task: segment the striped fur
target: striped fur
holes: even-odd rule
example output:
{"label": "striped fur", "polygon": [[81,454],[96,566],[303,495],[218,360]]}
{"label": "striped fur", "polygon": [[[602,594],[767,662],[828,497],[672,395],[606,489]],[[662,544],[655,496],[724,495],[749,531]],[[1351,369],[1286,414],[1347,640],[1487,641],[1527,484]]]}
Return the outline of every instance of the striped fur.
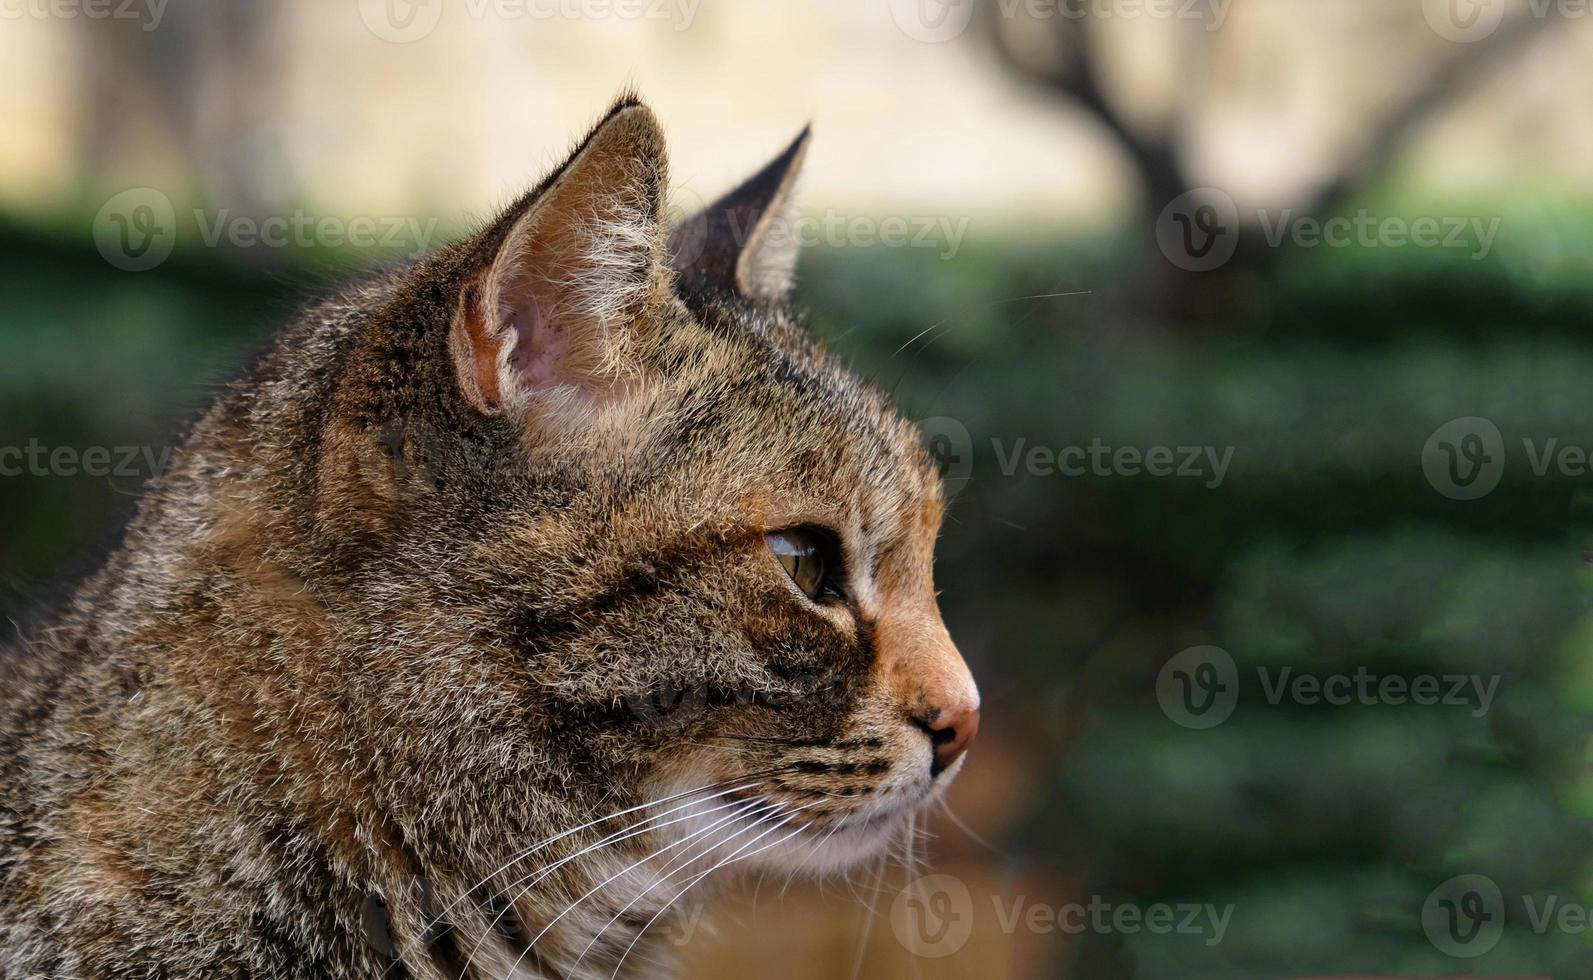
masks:
{"label": "striped fur", "polygon": [[[627,97],[582,142],[592,171],[628,181],[628,207],[581,204],[582,232],[549,239],[528,217],[560,191],[561,169],[480,233],[400,271],[372,278],[302,316],[195,426],[173,468],[152,486],[120,549],[0,671],[0,977],[390,977],[655,975],[653,931],[629,948],[685,879],[649,887],[686,848],[648,859],[726,814],[735,820],[696,837],[714,859],[751,839],[756,805],[790,819],[749,864],[834,870],[876,852],[951,774],[928,774],[929,743],[908,718],[935,676],[973,688],[936,614],[929,565],[941,508],[938,478],[913,429],[807,335],[761,256],[754,293],[670,260],[659,218],[666,164],[652,114]],[[559,284],[574,305],[544,312],[561,331],[556,384],[539,381],[470,316],[493,317],[521,248],[567,250]],[[763,542],[765,532],[809,522],[835,529],[844,544],[852,591],[847,608],[817,609],[798,596]],[[698,787],[745,787],[725,796],[687,795],[677,823],[655,823],[559,865],[617,829],[663,812],[644,805]],[[637,806],[634,815],[559,838],[561,832]],[[536,854],[503,868],[508,858],[552,837]]]}

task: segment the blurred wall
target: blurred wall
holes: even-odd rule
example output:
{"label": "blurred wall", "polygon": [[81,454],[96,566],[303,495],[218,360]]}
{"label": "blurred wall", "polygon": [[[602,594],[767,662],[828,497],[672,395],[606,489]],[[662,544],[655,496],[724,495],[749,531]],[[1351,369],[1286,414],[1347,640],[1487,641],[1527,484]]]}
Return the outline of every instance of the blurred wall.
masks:
{"label": "blurred wall", "polygon": [[[86,7],[8,0],[0,27],[0,206],[31,213],[145,184],[244,209],[304,205],[332,215],[385,214],[430,209],[455,222],[490,209],[537,177],[623,86],[636,86],[658,109],[671,134],[675,178],[688,195],[711,195],[771,153],[809,119],[817,126],[805,184],[809,207],[853,213],[967,216],[975,233],[1074,227],[1122,214],[1132,189],[1115,145],[1088,116],[1013,79],[991,56],[988,32],[1086,7],[1099,17],[1108,86],[1135,124],[1190,132],[1193,171],[1245,202],[1286,203],[1353,153],[1387,100],[1466,47],[1439,34],[1416,0],[1177,0],[1190,17],[1147,17],[1143,0],[963,0],[284,0],[274,3],[125,0],[130,17],[89,17]],[[1531,58],[1508,60],[1418,136],[1400,172],[1413,185],[1469,194],[1498,192],[1523,172],[1554,187],[1593,180],[1593,102],[1561,96],[1577,82],[1593,89],[1593,31],[1564,30],[1544,39]]]}

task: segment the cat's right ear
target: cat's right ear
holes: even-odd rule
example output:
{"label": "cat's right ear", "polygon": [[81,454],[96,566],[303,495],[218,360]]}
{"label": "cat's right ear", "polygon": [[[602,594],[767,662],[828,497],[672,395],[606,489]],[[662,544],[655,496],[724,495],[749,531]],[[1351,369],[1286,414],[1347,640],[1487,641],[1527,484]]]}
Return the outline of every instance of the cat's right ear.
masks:
{"label": "cat's right ear", "polygon": [[700,212],[684,220],[669,236],[671,256],[683,280],[768,301],[782,300],[792,288],[799,244],[793,202],[794,187],[809,143],[810,127],[805,127],[787,147],[757,173]]}
{"label": "cat's right ear", "polygon": [[648,303],[668,290],[662,205],[668,172],[663,134],[651,110],[629,98],[618,103],[546,182],[517,203],[488,232],[491,258],[463,289],[450,334],[450,349],[465,397],[482,413],[497,414],[543,393],[584,401],[599,397],[623,371],[635,324]]}

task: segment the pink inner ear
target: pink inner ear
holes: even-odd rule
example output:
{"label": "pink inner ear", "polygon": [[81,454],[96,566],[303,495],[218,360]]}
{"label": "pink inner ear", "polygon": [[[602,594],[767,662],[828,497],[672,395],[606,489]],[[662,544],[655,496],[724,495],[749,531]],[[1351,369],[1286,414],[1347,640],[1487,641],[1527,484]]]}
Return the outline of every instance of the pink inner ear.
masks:
{"label": "pink inner ear", "polygon": [[531,302],[514,311],[506,326],[514,332],[513,345],[507,361],[510,371],[516,375],[523,386],[534,388],[547,387],[559,383],[559,369],[563,360],[562,349],[556,329],[542,317],[536,304]]}

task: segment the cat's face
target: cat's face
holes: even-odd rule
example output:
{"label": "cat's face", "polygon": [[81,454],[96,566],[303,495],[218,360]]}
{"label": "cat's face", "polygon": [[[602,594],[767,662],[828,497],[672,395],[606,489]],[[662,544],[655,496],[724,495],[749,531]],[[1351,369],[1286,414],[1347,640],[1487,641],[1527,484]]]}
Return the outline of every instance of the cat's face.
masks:
{"label": "cat's face", "polygon": [[931,573],[942,505],[939,476],[912,428],[814,349],[782,345],[783,314],[726,301],[693,302],[693,347],[710,337],[737,337],[692,369],[646,410],[685,425],[664,424],[636,443],[607,507],[614,520],[631,515],[632,507],[616,502],[639,467],[653,470],[631,494],[649,533],[640,541],[620,534],[611,545],[618,575],[578,643],[596,664],[619,655],[648,686],[627,692],[624,707],[661,747],[646,781],[655,799],[712,784],[734,789],[717,806],[756,800],[770,836],[766,859],[821,867],[851,862],[872,852],[953,776],[978,722],[978,693],[940,619]]}
{"label": "cat's face", "polygon": [[[823,871],[875,854],[953,777],[978,723],[979,694],[939,615],[932,577],[933,547],[943,513],[939,476],[914,429],[810,340],[783,302],[794,257],[779,225],[804,138],[757,176],[667,238],[659,214],[664,175],[662,137],[645,107],[618,107],[556,175],[425,282],[450,281],[444,402],[471,437],[433,447],[423,491],[389,507],[405,490],[384,490],[377,518],[390,537],[383,589],[398,575],[428,590],[420,610],[392,612],[411,634],[431,637],[420,670],[472,692],[458,729],[435,741],[414,766],[449,767],[462,798],[479,795],[485,812],[522,777],[604,801],[669,806],[653,828],[667,840],[696,840],[738,858]],[[544,820],[578,821],[603,815],[575,805]],[[415,294],[395,300],[393,317],[414,309]],[[411,461],[418,450],[400,440],[393,452]]]}
{"label": "cat's face", "polygon": [[[523,621],[527,635],[549,628],[550,668],[567,678],[572,703],[614,703],[613,729],[649,748],[643,796],[657,800],[710,785],[727,791],[677,830],[695,833],[734,813],[741,799],[772,820],[734,843],[769,830],[768,845],[804,826],[810,829],[758,858],[831,868],[870,855],[954,774],[978,720],[976,689],[939,617],[932,576],[933,547],[941,519],[940,477],[909,426],[813,349],[782,345],[783,314],[729,299],[702,298],[679,313],[656,363],[670,363],[670,381],[642,382],[635,409],[617,413],[597,458],[583,466],[585,508],[561,526],[580,528],[578,550],[599,560],[561,574],[556,594],[580,600]],[[547,522],[527,514],[527,531]]]}

